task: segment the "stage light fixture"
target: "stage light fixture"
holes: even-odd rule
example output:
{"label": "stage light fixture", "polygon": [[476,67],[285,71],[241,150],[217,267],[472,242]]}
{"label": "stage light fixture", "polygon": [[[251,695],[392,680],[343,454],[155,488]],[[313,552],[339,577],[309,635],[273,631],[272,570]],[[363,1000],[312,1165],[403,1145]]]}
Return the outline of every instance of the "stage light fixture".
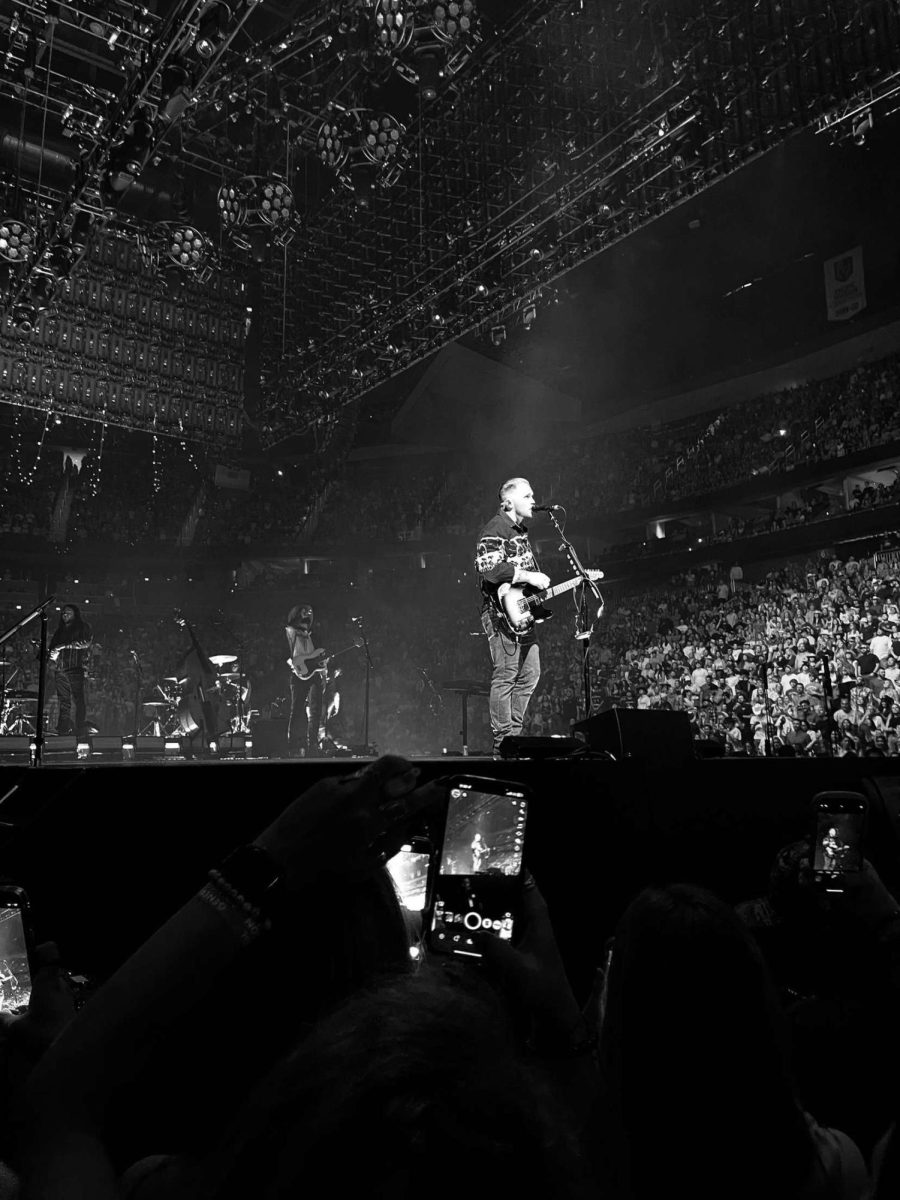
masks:
{"label": "stage light fixture", "polygon": [[404,127],[391,114],[381,113],[368,115],[364,120],[361,136],[361,148],[369,160],[379,166],[386,164],[396,157],[400,147]]}
{"label": "stage light fixture", "polygon": [[536,304],[532,302],[525,306],[522,312],[522,322],[523,326],[526,330],[530,330],[537,318],[537,311]]}
{"label": "stage light fixture", "polygon": [[139,117],[128,126],[120,143],[114,147],[110,156],[106,178],[106,182],[112,191],[118,193],[126,191],[141,173],[150,157],[154,143],[154,131],[149,121]]}
{"label": "stage light fixture", "polygon": [[16,218],[6,217],[0,219],[0,258],[15,264],[26,263],[31,260],[35,247],[35,233],[32,227],[25,222]]}
{"label": "stage light fixture", "polygon": [[30,282],[28,292],[28,300],[37,312],[46,310],[52,303],[59,285],[59,279],[47,273],[38,273]]}
{"label": "stage light fixture", "polygon": [[408,45],[413,35],[414,27],[414,9],[404,0],[377,0],[373,16],[375,39],[377,49],[386,54],[397,54]]}
{"label": "stage light fixture", "polygon": [[240,185],[233,185],[225,184],[219,189],[217,200],[220,220],[226,228],[239,228],[245,224],[248,214],[247,197]]}
{"label": "stage light fixture", "polygon": [[443,55],[433,49],[428,49],[416,54],[416,74],[418,83],[419,93],[423,101],[430,102],[436,98],[441,78],[443,74]]}
{"label": "stage light fixture", "polygon": [[170,63],[162,70],[161,85],[163,98],[159,110],[159,117],[167,123],[175,122],[183,114],[192,102],[192,77],[187,67],[180,63]]}
{"label": "stage light fixture", "polygon": [[281,180],[274,178],[263,181],[260,194],[258,212],[262,221],[273,227],[282,227],[288,224],[292,217],[294,201],[293,194],[289,186]]}
{"label": "stage light fixture", "polygon": [[505,325],[499,324],[490,328],[490,341],[493,346],[498,347],[506,341],[507,333]]}
{"label": "stage light fixture", "polygon": [[319,127],[316,144],[318,155],[322,164],[338,173],[346,162],[349,154],[349,139],[352,134],[345,119],[337,114],[330,114]]}
{"label": "stage light fixture", "polygon": [[174,263],[183,269],[191,271],[198,271],[204,266],[212,251],[212,244],[207,237],[192,226],[172,224],[168,228],[167,257]]}
{"label": "stage light fixture", "polygon": [[476,15],[473,0],[435,0],[431,7],[432,21],[435,31],[444,40],[451,41],[462,35],[468,34],[473,31]]}
{"label": "stage light fixture", "polygon": [[201,59],[208,60],[212,58],[225,39],[227,25],[231,18],[231,12],[229,6],[222,0],[213,0],[201,16],[197,34],[194,44],[194,50]]}

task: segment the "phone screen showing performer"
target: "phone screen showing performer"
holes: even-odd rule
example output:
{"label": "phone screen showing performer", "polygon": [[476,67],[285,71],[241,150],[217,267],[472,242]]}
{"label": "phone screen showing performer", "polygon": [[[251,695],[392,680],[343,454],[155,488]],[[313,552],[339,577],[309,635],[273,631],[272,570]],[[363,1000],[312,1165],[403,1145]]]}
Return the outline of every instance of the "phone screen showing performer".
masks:
{"label": "phone screen showing performer", "polygon": [[529,797],[526,789],[516,782],[460,777],[449,782],[447,810],[429,928],[429,942],[432,950],[469,957],[481,957],[473,934],[487,933],[511,941],[519,915],[523,866],[523,856]]}
{"label": "phone screen showing performer", "polygon": [[829,891],[842,892],[844,877],[849,873],[858,872],[862,866],[862,846],[867,806],[864,796],[854,793],[825,792],[818,795],[814,802],[815,824],[813,833],[812,866],[815,882]]}
{"label": "phone screen showing performer", "polygon": [[30,1000],[32,987],[26,928],[26,912],[27,900],[20,888],[0,888],[0,1012],[17,1013],[25,1010]]}

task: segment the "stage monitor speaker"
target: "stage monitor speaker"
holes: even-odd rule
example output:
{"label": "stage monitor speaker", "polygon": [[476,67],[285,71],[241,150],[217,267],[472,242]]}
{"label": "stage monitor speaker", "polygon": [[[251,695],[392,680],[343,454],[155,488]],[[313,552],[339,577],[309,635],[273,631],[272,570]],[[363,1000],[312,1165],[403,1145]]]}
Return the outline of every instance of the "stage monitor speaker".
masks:
{"label": "stage monitor speaker", "polygon": [[664,767],[682,765],[695,758],[687,713],[662,710],[639,710],[614,707],[575,724],[572,730],[582,736],[590,748],[611,753],[617,760],[630,759]]}
{"label": "stage monitor speaker", "polygon": [[502,741],[499,748],[500,756],[505,759],[541,759],[563,757],[578,751],[584,752],[584,743],[577,739],[561,736],[507,736]]}

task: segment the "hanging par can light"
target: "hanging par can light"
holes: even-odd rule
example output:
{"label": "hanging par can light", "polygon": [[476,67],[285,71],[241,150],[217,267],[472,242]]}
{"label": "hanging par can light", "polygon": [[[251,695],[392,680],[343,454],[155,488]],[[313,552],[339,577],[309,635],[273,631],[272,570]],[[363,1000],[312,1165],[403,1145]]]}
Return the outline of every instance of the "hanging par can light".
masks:
{"label": "hanging par can light", "polygon": [[323,165],[339,174],[349,155],[353,131],[345,114],[329,113],[320,126],[317,134],[316,147],[318,156]]}
{"label": "hanging par can light", "polygon": [[36,237],[33,228],[23,221],[16,218],[6,217],[0,219],[0,258],[13,264],[26,263],[30,261],[34,253]]}
{"label": "hanging par can light", "polygon": [[206,236],[192,226],[172,223],[168,227],[168,237],[166,252],[168,259],[186,271],[199,271],[204,267],[212,252],[212,244]]}
{"label": "hanging par can light", "polygon": [[404,127],[392,116],[386,113],[369,113],[363,119],[360,144],[364,154],[374,164],[380,166],[386,165],[396,158],[400,149],[402,136],[405,131]]}
{"label": "hanging par can light", "polygon": [[414,8],[405,0],[376,0],[373,18],[373,27],[376,50],[383,54],[392,55],[399,54],[409,43],[414,33]]}
{"label": "hanging par can light", "polygon": [[274,228],[283,228],[290,223],[294,208],[294,200],[292,190],[284,181],[276,178],[262,180],[258,200],[258,213],[261,220],[266,224]]}
{"label": "hanging par can light", "polygon": [[217,197],[217,203],[220,221],[226,229],[236,229],[241,227],[245,224],[248,214],[247,194],[242,185],[246,181],[242,180],[235,184],[224,184],[219,190]]}

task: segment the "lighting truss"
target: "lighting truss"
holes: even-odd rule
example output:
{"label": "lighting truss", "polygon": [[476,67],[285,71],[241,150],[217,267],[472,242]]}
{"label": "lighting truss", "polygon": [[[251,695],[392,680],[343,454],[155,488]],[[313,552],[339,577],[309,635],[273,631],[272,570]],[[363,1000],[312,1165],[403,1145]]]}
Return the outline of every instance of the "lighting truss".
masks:
{"label": "lighting truss", "polygon": [[[523,312],[528,296],[830,112],[847,113],[900,72],[900,18],[893,0],[790,0],[770,0],[739,7],[730,0],[660,0],[642,5],[584,0],[521,10],[518,21],[471,59],[458,80],[446,73],[437,99],[411,123],[407,136],[418,151],[388,196],[375,197],[363,222],[351,196],[338,192],[309,216],[287,262],[285,343],[295,354],[298,387],[314,391],[325,377],[333,404],[348,404],[390,376],[468,331],[497,327],[495,314]],[[273,397],[268,418],[272,440],[291,433]],[[441,304],[451,292],[462,299],[448,320]],[[400,346],[394,336],[398,326],[409,332]],[[360,372],[360,356],[378,367]],[[415,32],[425,20],[416,9]]]}

